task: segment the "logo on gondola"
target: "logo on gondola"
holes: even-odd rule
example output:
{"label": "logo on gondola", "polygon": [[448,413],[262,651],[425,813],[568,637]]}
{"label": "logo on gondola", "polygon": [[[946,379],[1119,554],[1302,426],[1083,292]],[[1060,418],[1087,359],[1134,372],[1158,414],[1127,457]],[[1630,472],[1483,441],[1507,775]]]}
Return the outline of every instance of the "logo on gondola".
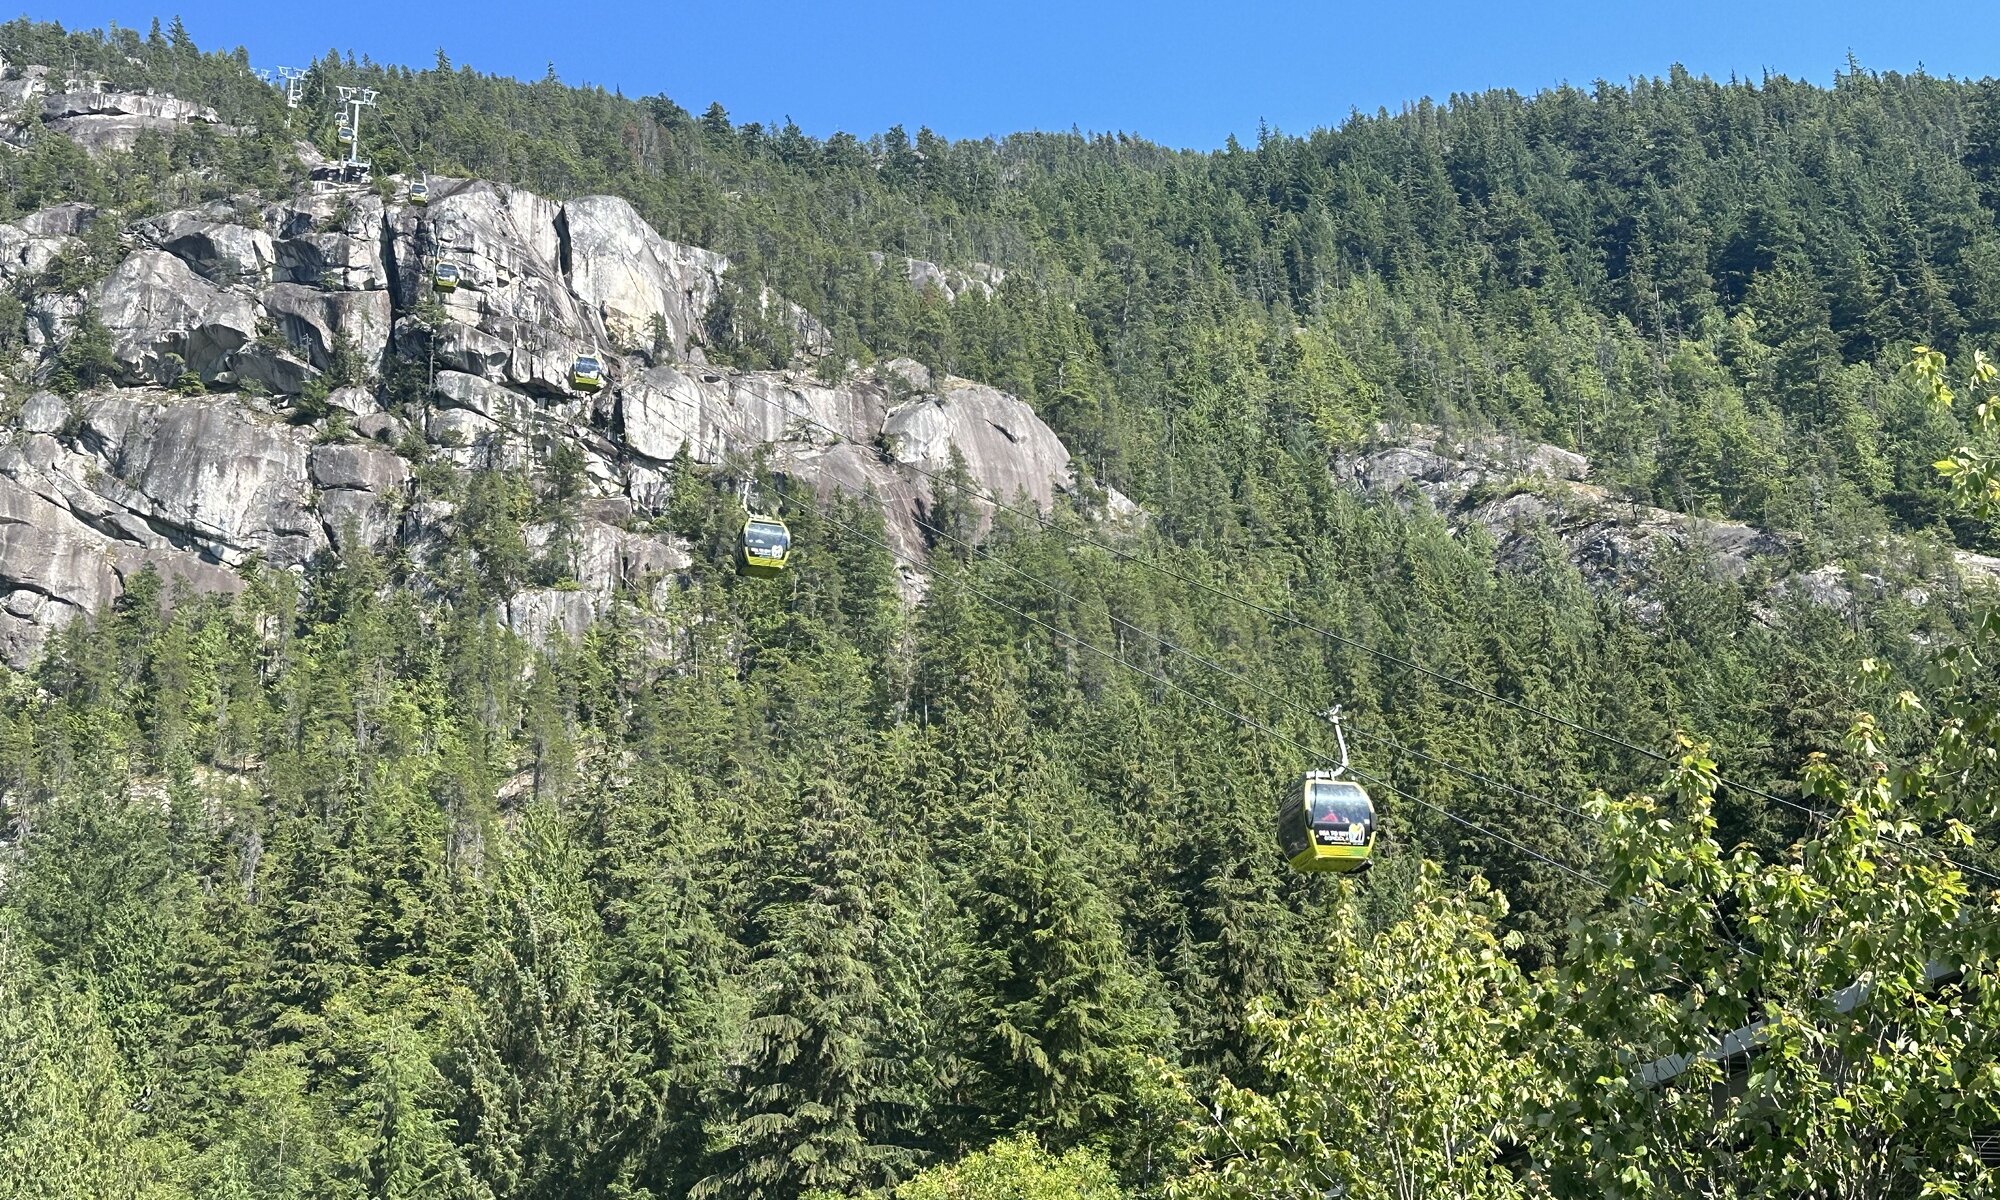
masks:
{"label": "logo on gondola", "polygon": [[1319,829],[1315,831],[1318,842],[1324,845],[1339,845],[1360,846],[1365,844],[1365,828],[1359,824],[1343,829]]}

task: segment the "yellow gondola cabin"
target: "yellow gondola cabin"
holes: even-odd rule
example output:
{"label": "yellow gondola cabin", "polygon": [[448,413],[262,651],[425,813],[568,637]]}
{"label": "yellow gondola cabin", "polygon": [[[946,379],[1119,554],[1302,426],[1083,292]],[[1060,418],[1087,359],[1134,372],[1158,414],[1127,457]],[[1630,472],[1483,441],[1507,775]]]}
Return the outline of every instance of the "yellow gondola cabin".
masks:
{"label": "yellow gondola cabin", "polygon": [[1292,867],[1303,872],[1354,872],[1370,866],[1375,837],[1375,810],[1367,791],[1357,782],[1339,778],[1335,771],[1309,771],[1280,808],[1278,826],[1280,844]]}
{"label": "yellow gondola cabin", "polygon": [[788,564],[791,540],[788,527],[778,518],[752,515],[745,523],[738,549],[738,566],[740,573],[751,576],[770,577],[780,574]]}

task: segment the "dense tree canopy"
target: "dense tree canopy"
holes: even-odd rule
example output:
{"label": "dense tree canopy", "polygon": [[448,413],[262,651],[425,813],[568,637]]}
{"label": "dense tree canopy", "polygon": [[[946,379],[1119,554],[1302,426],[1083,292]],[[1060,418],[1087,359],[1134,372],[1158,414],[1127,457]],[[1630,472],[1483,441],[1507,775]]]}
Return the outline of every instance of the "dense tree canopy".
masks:
{"label": "dense tree canopy", "polygon": [[[25,19],[0,26],[0,54],[199,98],[232,123],[93,158],[45,130],[0,160],[4,217],[79,198],[127,216],[296,182],[295,138],[333,145],[326,91],[347,82],[384,90],[365,148],[380,169],[496,177],[556,196],[615,191],[670,236],[730,253],[747,290],[762,281],[813,310],[855,361],[901,353],[1024,396],[1076,450],[1086,493],[1042,524],[1003,517],[981,538],[976,498],[943,488],[923,601],[906,606],[868,499],[789,512],[799,554],[781,581],[738,579],[726,561],[734,493],[681,459],[659,524],[700,551],[688,585],[646,615],[679,632],[665,650],[622,608],[577,642],[541,655],[506,633],[496,607],[523,582],[562,583],[561,554],[531,551],[520,527],[576,509],[564,471],[416,469],[418,498],[458,505],[462,536],[420,581],[402,556],[332,555],[305,579],[251,567],[240,598],[172,597],[149,575],[0,688],[0,1195],[933,1197],[1992,1194],[1972,1139],[1999,1124],[1992,899],[1979,874],[1994,816],[1994,619],[1954,594],[1949,551],[1999,547],[1988,345],[2000,331],[2000,86],[1846,69],[1831,86],[1668,77],[1535,94],[1483,93],[1199,154],[1116,135],[1038,134],[952,144],[925,130],[827,138],[592,88],[323,57],[295,114],[233,54],[202,54],[179,29],[75,34]],[[1341,487],[1330,456],[1420,420],[1463,433],[1499,428],[1583,452],[1613,496],[1792,531],[1801,566],[1832,560],[1885,581],[1842,613],[1674,560],[1632,598],[1592,588],[1553,534],[1501,568],[1489,534]],[[1271,845],[1271,816],[1285,782],[1333,750],[1318,708],[1345,704],[1362,766],[1381,778],[1390,849],[1363,885],[1291,875]],[[900,256],[1005,269],[993,297],[912,290]],[[1703,1046],[1757,1016],[1764,1048],[1721,1101]],[[751,366],[787,359],[786,334],[744,314],[723,324],[717,355]],[[1113,553],[1077,539],[1103,486],[1147,510]],[[85,325],[51,366],[80,388],[104,373],[103,330]],[[113,221],[44,279],[72,287],[116,263]],[[21,294],[0,301],[0,349],[26,338]],[[1647,1087],[1643,1064],[1692,1051],[1692,1073]]]}

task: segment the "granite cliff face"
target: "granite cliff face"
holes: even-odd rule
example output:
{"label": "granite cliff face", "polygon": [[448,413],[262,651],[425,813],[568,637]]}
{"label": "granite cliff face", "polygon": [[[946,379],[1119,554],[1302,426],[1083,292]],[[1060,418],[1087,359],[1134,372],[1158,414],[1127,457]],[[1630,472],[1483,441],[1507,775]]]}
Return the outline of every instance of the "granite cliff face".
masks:
{"label": "granite cliff face", "polygon": [[[45,386],[26,395],[0,430],[0,660],[23,666],[61,624],[116,598],[136,572],[152,567],[177,587],[230,593],[248,562],[299,570],[332,548],[399,546],[421,562],[451,531],[450,506],[416,502],[411,455],[473,468],[536,468],[559,443],[580,451],[587,484],[570,549],[575,578],[565,588],[528,589],[507,602],[506,619],[532,639],[578,634],[639,582],[668,586],[691,566],[688,548],[644,527],[671,497],[671,461],[684,450],[698,467],[746,461],[760,451],[798,487],[878,496],[895,548],[920,562],[930,473],[945,468],[956,445],[977,487],[1047,507],[1071,484],[1069,450],[1020,399],[965,379],[936,379],[908,360],[833,373],[815,369],[827,339],[809,314],[766,292],[796,330],[802,358],[788,371],[739,371],[706,362],[707,322],[730,265],[724,256],[662,238],[621,198],[594,196],[561,203],[499,183],[432,179],[428,206],[413,206],[364,185],[322,182],[278,200],[247,197],[153,216],[118,230],[119,262],[89,287],[37,293],[23,372],[42,381],[88,310],[108,335],[116,382],[67,400]],[[67,204],[0,227],[0,278],[35,279],[104,214]],[[570,365],[582,354],[605,361],[610,385],[593,397],[570,388]],[[396,363],[422,378],[415,398],[391,388]],[[440,263],[456,269],[454,290],[433,286]],[[530,527],[531,550],[554,534]]]}
{"label": "granite cliff face", "polygon": [[0,141],[20,145],[34,128],[43,128],[76,142],[91,154],[131,150],[143,132],[173,133],[198,124],[225,136],[238,132],[222,123],[214,109],[163,93],[119,91],[99,80],[59,78],[45,66],[33,65],[0,85]]}

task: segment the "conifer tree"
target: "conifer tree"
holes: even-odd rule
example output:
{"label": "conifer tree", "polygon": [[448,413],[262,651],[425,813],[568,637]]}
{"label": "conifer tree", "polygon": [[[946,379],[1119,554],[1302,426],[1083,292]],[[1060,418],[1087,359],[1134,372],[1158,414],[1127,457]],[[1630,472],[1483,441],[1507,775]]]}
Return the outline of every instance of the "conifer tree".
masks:
{"label": "conifer tree", "polygon": [[589,818],[594,854],[590,872],[605,930],[605,984],[627,1033],[610,1085],[611,1130],[623,1176],[660,1194],[682,1194],[702,1177],[706,1163],[703,1125],[714,1091],[721,1086],[721,1059],[730,1037],[738,992],[731,970],[735,952],[716,919],[729,893],[712,875],[715,835],[688,780],[680,775],[591,789],[596,808]]}
{"label": "conifer tree", "polygon": [[614,1097],[617,1065],[627,1050],[626,1035],[594,982],[603,937],[585,885],[585,859],[552,805],[542,802],[526,812],[520,845],[498,861],[477,930],[469,1000],[456,1016],[444,1069],[457,1103],[450,1122],[471,1174],[499,1193],[552,1198],[582,1188],[601,1190],[620,1178],[622,1169],[605,1126]]}
{"label": "conifer tree", "polygon": [[981,838],[967,905],[976,947],[970,969],[972,989],[982,1002],[969,1031],[972,1059],[981,1074],[974,1088],[996,1128],[1034,1130],[1068,1145],[1113,1129],[1131,1117],[1143,1056],[1157,1030],[1114,930],[1108,905],[1065,843],[1062,824],[1016,803],[999,815]]}
{"label": "conifer tree", "polygon": [[739,1115],[729,1125],[717,1172],[696,1186],[695,1197],[741,1196],[751,1200],[790,1200],[818,1191],[844,1192],[876,1184],[894,1172],[891,1151],[877,1139],[887,1115],[877,1110],[876,1088],[883,1074],[881,991],[870,962],[878,924],[870,891],[876,844],[871,824],[836,783],[824,779],[799,790],[770,829],[769,873],[755,887],[750,918],[756,945],[745,976],[749,1007],[737,1080]]}
{"label": "conifer tree", "polygon": [[168,1200],[188,1194],[175,1185],[167,1148],[146,1137],[133,1088],[121,1068],[121,1058],[95,998],[57,978],[43,977],[26,955],[21,931],[10,920],[0,925],[0,1197],[79,1200],[122,1195],[140,1200]]}

